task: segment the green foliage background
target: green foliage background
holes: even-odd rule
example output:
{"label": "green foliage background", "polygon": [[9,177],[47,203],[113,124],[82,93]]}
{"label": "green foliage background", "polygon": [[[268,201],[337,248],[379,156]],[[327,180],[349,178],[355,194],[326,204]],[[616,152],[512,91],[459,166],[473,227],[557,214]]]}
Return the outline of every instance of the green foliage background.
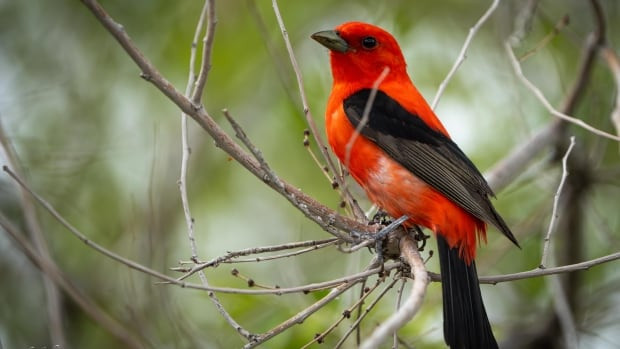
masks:
{"label": "green foliage background", "polygon": [[[169,269],[191,255],[177,186],[181,154],[179,110],[157,90],[139,77],[139,70],[80,1],[0,1],[0,120],[33,189],[50,201],[63,216],[93,240],[130,259],[176,277]],[[227,107],[280,176],[331,207],[338,207],[339,199],[302,145],[305,122],[294,77],[269,0],[217,1],[217,26],[212,67],[205,95],[206,109],[229,130],[220,110]],[[308,38],[311,33],[351,20],[374,22],[392,32],[402,44],[413,79],[429,102],[453,63],[470,28],[489,5],[489,1],[314,1],[281,1],[280,8],[304,76],[311,111],[322,131],[322,115],[331,83],[326,50]],[[221,318],[205,293],[166,285],[100,255],[72,236],[45,211],[37,212],[53,257],[74,284],[126,327],[147,348],[227,348],[243,346],[241,338]],[[456,141],[484,172],[552,118],[535,98],[516,80],[502,45],[512,30],[523,1],[504,1],[475,38],[465,62],[443,96],[437,111]],[[227,157],[200,128],[191,122],[188,189],[201,259],[206,260],[242,248],[329,237],[288,203]],[[560,171],[545,162],[555,154],[547,154],[515,183],[498,195],[497,205],[524,246],[520,251],[492,230],[486,247],[480,248],[478,264],[480,275],[512,273],[537,267]],[[203,3],[199,1],[102,1],[102,5],[127,31],[142,51],[180,91],[186,85],[191,39]],[[535,47],[564,15],[570,16],[570,25],[523,64],[525,72],[554,105],[559,105],[576,76],[582,44],[595,25],[588,1],[541,1],[529,32],[516,50],[520,55]],[[4,348],[50,348],[46,302],[41,273],[27,260],[7,234],[0,233],[0,341]],[[581,261],[618,251],[620,243],[618,144],[571,127],[570,132],[595,166],[596,184],[588,188],[587,202],[580,202],[585,216]],[[614,291],[619,285],[618,263],[612,263],[581,273],[575,317],[583,348],[620,347],[620,302]],[[499,338],[507,341],[523,336],[553,314],[552,293],[545,279],[539,278],[483,287],[487,308]],[[275,262],[241,264],[236,268],[260,283],[285,287],[326,280],[361,270],[372,257],[368,250],[347,256],[334,248]],[[250,331],[263,333],[313,302],[325,293],[305,295],[259,296],[219,295],[233,316]],[[614,132],[609,119],[616,88],[603,59],[597,58],[594,74],[575,114],[599,128]],[[442,347],[440,286],[431,284],[422,312],[398,334],[419,348]],[[63,304],[64,323],[69,345],[75,348],[113,348],[120,344],[65,296]],[[265,345],[269,348],[301,346],[335,321],[360,291],[356,289]],[[24,229],[16,184],[4,174],[0,178],[0,211]],[[602,0],[610,46],[617,48],[620,41],[619,2]],[[393,311],[395,295],[392,291],[362,326],[365,334]],[[244,282],[230,275],[230,264],[207,272],[211,285],[245,287]],[[349,325],[341,324],[324,346],[332,347]],[[353,187],[364,208],[370,207],[360,190]],[[557,242],[572,238],[559,230]],[[439,271],[434,257],[428,268]]]}

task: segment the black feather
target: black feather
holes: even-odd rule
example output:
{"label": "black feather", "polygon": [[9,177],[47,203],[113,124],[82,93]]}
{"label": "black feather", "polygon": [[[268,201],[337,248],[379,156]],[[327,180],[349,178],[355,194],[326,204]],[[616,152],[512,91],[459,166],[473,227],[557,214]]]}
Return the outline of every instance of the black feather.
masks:
{"label": "black feather", "polygon": [[[376,144],[404,167],[474,216],[495,226],[518,247],[517,241],[507,225],[490,202],[489,197],[494,195],[484,178],[476,167],[450,138],[431,128],[417,115],[411,113],[382,91],[378,90],[372,104],[367,122],[361,129],[361,134]],[[346,116],[355,128],[359,126],[372,89],[361,89],[344,100],[343,106]]]}
{"label": "black feather", "polygon": [[444,340],[451,349],[496,349],[498,345],[493,335],[483,302],[479,286],[475,262],[468,265],[459,256],[458,248],[450,248],[446,240],[439,233],[437,237],[442,283],[444,323]]}

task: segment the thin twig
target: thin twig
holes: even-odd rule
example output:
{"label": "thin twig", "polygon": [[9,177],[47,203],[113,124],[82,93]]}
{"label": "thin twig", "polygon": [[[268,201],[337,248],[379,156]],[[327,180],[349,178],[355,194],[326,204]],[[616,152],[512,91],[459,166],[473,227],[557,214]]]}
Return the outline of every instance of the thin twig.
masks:
{"label": "thin twig", "polygon": [[259,336],[253,341],[242,347],[247,349],[256,347],[261,344],[288,329],[296,324],[300,324],[311,315],[320,309],[328,303],[339,296],[358,283],[361,282],[361,279],[350,282],[341,284],[341,285],[333,289],[324,297],[289,319],[263,334]]}
{"label": "thin twig", "polygon": [[291,257],[318,250],[323,248],[337,244],[339,240],[335,239],[334,240],[326,243],[320,244],[310,247],[291,252],[275,255],[263,257],[258,257],[246,259],[232,260],[221,262],[224,263],[235,263],[262,262]]}
{"label": "thin twig", "polygon": [[342,247],[341,246],[340,251],[344,253],[351,253],[357,251],[361,249],[375,244],[375,242],[373,239],[363,240],[362,242],[352,246],[353,247],[347,248]]}
{"label": "thin twig", "polygon": [[[194,234],[194,221],[191,214],[187,192],[187,188],[186,183],[189,158],[191,151],[188,140],[188,128],[187,121],[188,117],[186,113],[182,112],[181,119],[182,156],[181,165],[181,172],[178,182],[181,198],[191,251],[191,260],[198,260],[197,247]],[[190,96],[192,87],[195,83],[196,77],[194,70],[198,40],[200,34],[203,28],[209,1],[205,1],[202,11],[197,24],[191,46],[188,79],[185,92],[186,97]]]}
{"label": "thin twig", "polygon": [[362,129],[365,127],[368,122],[370,114],[379,86],[383,82],[390,72],[390,68],[386,66],[374,82],[367,101],[364,108],[362,117],[360,121],[347,143],[345,147],[345,159],[344,164],[347,171],[350,167],[350,160],[352,148],[354,143],[361,133]]}
{"label": "thin twig", "polygon": [[517,45],[521,43],[526,34],[531,31],[532,21],[536,12],[539,0],[528,0],[519,2],[524,5],[518,12],[515,18],[514,23],[514,28],[512,33],[509,37],[509,39],[513,45]]}
{"label": "thin twig", "polygon": [[357,219],[365,219],[363,212],[351,194],[347,189],[343,177],[337,175],[336,166],[328,152],[324,141],[320,136],[309,107],[304,87],[303,78],[296,59],[294,53],[291,43],[278,6],[277,0],[272,0],[272,6],[282,34],[297,81],[302,102],[304,115],[317,145],[330,170],[335,174],[336,181],[341,188],[344,195],[344,199],[348,202],[353,211],[354,215]]}
{"label": "thin twig", "polygon": [[[620,259],[620,252],[614,253],[583,262],[556,267],[546,268],[544,269],[536,268],[532,270],[510,274],[479,277],[479,282],[486,284],[493,284],[493,285],[504,282],[519,280],[558,274],[567,273],[583,270],[587,270],[595,266],[599,265]],[[440,275],[433,275],[432,280],[435,281],[440,281]]]}
{"label": "thin twig", "polygon": [[215,11],[215,0],[206,0],[205,5],[208,19],[207,22],[207,27],[203,41],[203,48],[201,66],[200,72],[196,81],[194,90],[191,97],[194,104],[200,104],[211,66],[213,43],[215,35],[215,29],[217,22]]}
{"label": "thin twig", "polygon": [[231,273],[234,277],[242,280],[246,282],[248,286],[248,287],[269,290],[276,290],[280,288],[278,285],[270,286],[256,281],[256,279],[245,275],[235,268],[233,268],[231,272]]}
{"label": "thin twig", "polygon": [[551,236],[555,229],[556,224],[555,223],[558,217],[557,209],[558,210],[560,196],[565,183],[566,179],[568,175],[568,158],[575,144],[575,138],[573,135],[570,139],[570,144],[562,160],[562,174],[558,188],[555,194],[554,199],[552,213],[551,218],[546,235],[544,239],[544,243],[542,253],[541,261],[539,267],[544,269],[546,265],[550,242],[551,240]]}
{"label": "thin twig", "polygon": [[227,109],[225,109],[222,111],[226,118],[233,128],[238,139],[239,138],[252,154],[257,161],[259,162],[260,166],[267,175],[269,177],[264,179],[266,182],[272,181],[282,189],[285,187],[282,182],[278,176],[272,170],[264,158],[261,151],[253,144],[247,136],[245,132],[237,122],[236,122]]}
{"label": "thin twig", "polygon": [[213,259],[209,261],[197,264],[193,261],[189,263],[196,264],[190,270],[174,268],[172,270],[186,272],[189,274],[183,276],[181,280],[194,273],[199,270],[209,267],[214,267],[221,263],[237,257],[263,253],[274,252],[302,247],[315,246],[332,242],[340,241],[336,238],[330,238],[332,239],[318,240],[314,240],[281,244],[277,245],[261,247],[256,247],[235,251],[228,252],[227,254]]}
{"label": "thin twig", "polygon": [[543,48],[560,33],[560,31],[568,25],[569,21],[569,16],[565,14],[560,20],[554,27],[552,31],[548,34],[533,48],[525,53],[519,58],[519,62],[522,62],[526,60],[530,57],[534,55]]}
{"label": "thin twig", "polygon": [[283,53],[276,49],[268,28],[258,6],[256,0],[245,0],[250,13],[256,24],[258,32],[262,39],[262,43],[264,44],[281,85],[288,98],[292,105],[296,104],[297,99],[296,98],[295,89],[286,71],[286,58]]}
{"label": "thin twig", "polygon": [[[402,281],[400,286],[397,292],[396,307],[396,309],[397,313],[400,308],[401,304],[401,302],[404,290],[405,287],[407,282],[407,278],[402,278]],[[393,331],[393,342],[392,349],[397,349],[398,347],[398,338],[397,331]]]}
{"label": "thin twig", "polygon": [[311,132],[306,129],[303,135],[303,144],[306,149],[317,166],[317,167],[321,168],[322,172],[330,183],[332,183],[332,187],[339,187],[336,181],[331,177],[329,168],[323,165],[312,149],[309,137]]}
{"label": "thin twig", "polygon": [[360,298],[351,306],[343,311],[341,317],[331,325],[327,329],[321,333],[317,335],[309,342],[304,345],[301,349],[306,348],[315,342],[322,343],[325,337],[335,329],[340,323],[346,319],[350,318],[351,314],[355,308],[359,308],[362,306],[365,299],[382,283],[382,279],[377,279],[374,286],[367,290],[362,287],[362,294]]}
{"label": "thin twig", "polygon": [[391,282],[384,287],[384,288],[377,296],[369,306],[365,308],[363,313],[356,320],[345,333],[342,337],[333,348],[340,348],[351,333],[356,329],[358,329],[361,322],[370,312],[376,305],[395,284],[398,280],[398,278],[394,278]]}
{"label": "thin twig", "polygon": [[465,40],[460,52],[450,71],[446,77],[440,85],[432,103],[431,108],[435,110],[440,99],[449,82],[455,74],[460,66],[464,61],[466,57],[466,53],[469,46],[480,27],[482,26],[495,10],[499,4],[500,0],[493,0],[493,2],[487,10],[480,18],[474,26],[469,29],[469,33]]}
{"label": "thin twig", "polygon": [[394,332],[412,319],[422,305],[429,282],[428,274],[423,260],[418,251],[415,240],[409,235],[404,235],[400,241],[401,258],[410,266],[413,279],[413,283],[410,295],[400,309],[374,330],[371,336],[362,343],[361,348],[377,348]]}
{"label": "thin twig", "polygon": [[523,73],[521,66],[514,53],[508,41],[504,43],[505,48],[516,75],[527,88],[532,92],[548,111],[550,113],[558,118],[576,125],[585,129],[597,135],[616,141],[620,141],[620,136],[616,136],[591,126],[583,121],[556,110],[548,101],[540,89],[529,80],[527,78]]}
{"label": "thin twig", "polygon": [[[356,333],[355,344],[358,348],[361,342],[361,326],[357,326],[356,331]],[[367,279],[361,282],[360,293],[360,297],[361,299],[364,295],[366,288]],[[361,316],[363,309],[363,302],[360,302],[357,307],[356,318],[357,319]],[[378,259],[376,255],[372,258],[374,259]],[[372,261],[370,265],[374,265],[374,260],[373,262]]]}

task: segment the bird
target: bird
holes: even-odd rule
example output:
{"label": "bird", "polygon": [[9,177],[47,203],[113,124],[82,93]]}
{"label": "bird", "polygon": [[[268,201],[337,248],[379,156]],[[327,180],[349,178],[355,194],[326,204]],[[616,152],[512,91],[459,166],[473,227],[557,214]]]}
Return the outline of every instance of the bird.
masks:
{"label": "bird", "polygon": [[478,169],[451,138],[448,132],[407,74],[407,65],[398,42],[389,32],[377,26],[361,22],[345,22],[334,29],[316,32],[310,37],[328,49],[333,82],[325,113],[325,130],[332,150],[350,174],[359,184],[371,201],[394,218],[408,216],[403,225],[408,228],[424,227],[434,232],[437,240],[442,287],[444,341],[451,349],[477,349],[498,348],[482,299],[475,263],[477,244],[486,240],[487,224],[494,226],[518,247],[518,241],[489,199],[496,196]]}

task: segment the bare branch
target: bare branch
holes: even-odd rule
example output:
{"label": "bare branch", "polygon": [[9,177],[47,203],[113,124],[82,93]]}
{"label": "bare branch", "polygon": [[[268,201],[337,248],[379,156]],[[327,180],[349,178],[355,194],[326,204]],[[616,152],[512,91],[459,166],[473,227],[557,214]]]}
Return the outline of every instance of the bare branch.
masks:
{"label": "bare branch", "polygon": [[505,48],[516,75],[527,88],[532,91],[532,92],[548,111],[550,113],[558,118],[583,128],[597,135],[616,141],[620,141],[620,136],[616,136],[591,126],[583,121],[556,110],[548,101],[540,89],[525,77],[521,68],[520,64],[515,55],[507,40],[504,44]]}
{"label": "bare branch", "polygon": [[[191,87],[195,84],[192,100],[196,103],[200,103],[201,99],[211,66],[211,55],[213,44],[216,23],[215,14],[215,0],[206,0],[203,6],[195,31],[190,52],[189,75],[186,87],[185,96],[189,98],[191,91]],[[187,227],[190,246],[192,254],[191,258],[194,262],[198,260],[197,246],[194,233],[194,220],[191,214],[187,192],[187,187],[186,183],[189,158],[191,151],[188,140],[188,135],[187,114],[182,113],[182,157],[180,178],[178,182],[180,190],[182,204]],[[225,320],[242,336],[248,340],[253,339],[253,334],[246,330],[237,322],[233,318],[226,310],[214,292],[209,291],[208,296]],[[208,25],[203,42],[203,53],[201,61],[201,69],[197,80],[194,73],[194,68],[196,55],[197,41],[204,25],[204,20],[208,15]],[[201,281],[202,285],[208,287],[209,283],[204,273],[200,270],[198,274]]]}
{"label": "bare branch", "polygon": [[555,229],[555,223],[558,217],[557,211],[559,203],[560,196],[565,183],[565,181],[569,173],[567,168],[568,157],[573,148],[575,144],[575,138],[573,135],[570,139],[570,144],[562,160],[562,174],[558,188],[554,197],[553,207],[552,212],[551,218],[546,235],[544,239],[544,243],[543,248],[540,266],[539,267],[543,269],[546,267],[548,251],[551,239],[551,236]]}
{"label": "bare branch", "polygon": [[531,29],[532,21],[538,5],[539,0],[527,0],[520,3],[525,5],[518,12],[514,21],[514,29],[509,39],[513,45],[516,45],[522,41],[523,39]]}
{"label": "bare branch", "polygon": [[520,57],[518,58],[519,62],[522,62],[526,60],[530,57],[534,55],[543,48],[557,36],[563,28],[564,29],[568,24],[569,22],[569,16],[565,14],[560,20],[554,27],[552,31],[548,34],[533,48],[529,50]]}
{"label": "bare branch", "polygon": [[[479,277],[479,282],[486,284],[497,284],[503,282],[526,279],[531,278],[564,273],[568,273],[583,270],[587,270],[594,266],[606,263],[620,259],[620,252],[616,252],[608,255],[583,262],[567,265],[542,269],[538,268],[528,271],[502,275],[488,276]],[[432,281],[440,281],[440,277],[437,275],[432,275]]]}
{"label": "bare branch", "polygon": [[[190,259],[194,260],[198,260],[197,248],[194,233],[194,221],[190,210],[186,184],[188,163],[191,152],[188,140],[188,128],[187,121],[188,117],[186,113],[182,112],[181,119],[182,156],[181,165],[181,172],[178,182],[185,219],[188,232],[188,237],[192,254]],[[185,96],[189,97],[191,93],[191,89],[195,82],[196,78],[194,71],[198,38],[203,28],[209,1],[206,1],[201,12],[195,31],[190,51],[189,74],[185,92]],[[203,279],[204,275],[200,277]]]}
{"label": "bare branch", "polygon": [[290,249],[312,246],[316,246],[339,241],[336,237],[331,239],[321,240],[318,241],[314,240],[290,243],[263,247],[255,247],[237,251],[229,252],[226,255],[215,258],[207,262],[197,264],[193,261],[188,263],[195,264],[193,268],[189,270],[185,268],[171,268],[176,271],[188,272],[188,274],[180,278],[181,281],[200,269],[203,269],[209,267],[215,267],[219,264],[230,260],[237,257],[270,252],[275,252]]}
{"label": "bare branch", "polygon": [[211,66],[211,55],[213,47],[215,28],[217,22],[215,12],[215,0],[205,0],[205,8],[208,18],[207,27],[203,41],[203,48],[201,66],[200,72],[196,81],[195,87],[191,98],[194,104],[200,104],[202,96]]}
{"label": "bare branch", "polygon": [[344,164],[346,169],[349,169],[350,162],[350,158],[353,145],[360,134],[362,130],[366,125],[369,119],[371,109],[375,99],[379,86],[385,79],[388,75],[390,71],[390,67],[385,66],[381,73],[374,82],[370,93],[367,101],[364,108],[362,117],[360,121],[347,143],[345,147],[345,159]]}
{"label": "bare branch", "polygon": [[[88,246],[105,256],[112,259],[133,269],[154,277],[171,284],[186,288],[224,293],[245,294],[259,295],[268,294],[282,295],[282,294],[313,291],[333,287],[344,283],[357,282],[371,275],[382,271],[381,268],[376,268],[342,278],[320,283],[311,284],[303,286],[273,290],[252,290],[218,287],[206,286],[183,282],[142,265],[119,255],[105,248],[91,240],[71,224],[61,215],[56,211],[54,207],[27,186],[25,182],[6,166],[3,166],[3,170],[7,173],[23,188],[46,210],[75,236]],[[384,265],[384,270],[391,270],[400,266],[400,263],[393,263]]]}
{"label": "bare branch", "polygon": [[[536,157],[541,151],[550,145],[556,144],[565,123],[560,119],[555,119],[541,129],[526,142],[517,144],[513,150],[490,169],[485,176],[490,186],[496,193],[502,190],[516,178]],[[589,36],[584,45],[582,51],[578,73],[575,80],[560,107],[561,111],[566,114],[571,114],[574,110],[577,103],[582,96],[586,85],[591,78],[600,36],[601,29],[599,28],[594,34]],[[514,32],[511,37],[515,37]],[[531,1],[528,5],[532,5]]]}
{"label": "bare branch", "polygon": [[297,79],[298,87],[302,101],[304,115],[314,138],[326,162],[328,167],[334,174],[338,185],[342,188],[345,199],[349,204],[353,211],[354,215],[357,219],[365,219],[364,213],[359,206],[350,193],[346,188],[343,177],[339,176],[335,164],[332,159],[323,140],[320,136],[312,115],[310,111],[309,106],[305,92],[302,75],[295,57],[293,49],[289,39],[288,34],[278,7],[277,0],[272,0],[272,4],[276,18],[280,27],[284,41],[288,51],[291,63]]}
{"label": "bare branch", "polygon": [[[246,290],[204,286],[179,281],[132,261],[126,259],[102,247],[88,239],[80,232],[66,221],[54,208],[25,185],[8,167],[4,166],[4,170],[33,196],[40,204],[77,237],[83,241],[86,245],[111,258],[134,269],[168,282],[182,287],[216,292],[257,295],[262,294],[281,294],[320,289],[340,285],[326,297],[274,329],[262,335],[250,337],[251,342],[245,347],[253,347],[265,341],[297,323],[301,322],[325,304],[370,275],[380,272],[382,268],[376,268],[351,276],[328,282],[286,289],[268,290]],[[590,261],[568,266],[554,268],[542,269],[509,275],[505,275],[494,277],[480,278],[480,282],[493,283],[572,271],[586,269],[592,266],[614,260],[620,259],[620,252],[615,254],[603,257]],[[412,266],[415,280],[414,289],[419,289],[422,285],[415,285],[422,283],[426,284],[422,278],[414,272],[419,269]],[[391,270],[400,266],[400,263],[386,264],[383,270]],[[410,297],[408,303],[414,303],[413,310],[417,309],[414,305],[422,300],[418,297]],[[434,281],[439,281],[440,277],[436,274],[429,273]],[[407,246],[403,246],[401,239],[401,251],[406,251]],[[417,262],[413,259],[412,263]]]}
{"label": "bare branch", "polygon": [[225,263],[235,263],[262,262],[291,257],[318,250],[323,248],[337,244],[339,241],[336,239],[332,239],[332,241],[320,244],[315,245],[311,247],[306,248],[291,252],[275,255],[264,257],[258,257],[247,259],[233,260],[222,262]]}
{"label": "bare branch", "polygon": [[288,329],[296,324],[301,324],[307,318],[315,312],[331,301],[336,298],[361,281],[361,279],[342,284],[336,288],[332,289],[329,294],[289,319],[267,332],[259,336],[253,341],[245,345],[244,348],[253,348],[261,344]]}
{"label": "bare branch", "polygon": [[350,327],[347,331],[335,346],[335,348],[341,348],[345,341],[352,332],[356,329],[358,329],[361,322],[370,312],[376,305],[385,295],[396,283],[399,279],[395,278],[388,284],[384,288],[377,296],[369,306],[364,309],[364,311],[356,320]]}
{"label": "bare branch", "polygon": [[473,27],[471,27],[459,54],[451,69],[445,79],[441,83],[433,101],[431,105],[431,109],[435,110],[440,99],[443,93],[449,82],[455,74],[460,66],[464,61],[466,57],[466,52],[474,37],[479,29],[486,21],[496,9],[500,1],[501,0],[493,0],[492,4],[477,22]]}
{"label": "bare branch", "polygon": [[[394,310],[398,311],[400,308],[403,294],[405,286],[406,286],[407,278],[402,278],[402,281],[400,286],[398,290],[397,289],[396,309]],[[393,333],[393,343],[392,347],[393,349],[398,347],[398,336],[397,331],[396,329]]]}
{"label": "bare branch", "polygon": [[262,170],[266,173],[268,177],[263,180],[267,181],[271,181],[275,183],[281,189],[285,188],[283,184],[279,177],[275,174],[267,163],[262,155],[261,151],[252,143],[240,125],[236,122],[227,109],[224,109],[223,112],[226,118],[233,128],[236,135],[248,149],[259,163]]}
{"label": "bare branch", "polygon": [[[254,175],[264,181],[266,174],[261,168],[259,163],[228,136],[206,111],[203,107],[195,104],[176,89],[159,72],[138,49],[120,24],[116,23],[95,0],[81,0],[102,24],[115,38],[142,71],[142,77],[155,86],[184,112],[193,118],[214,140],[217,145]],[[327,232],[346,241],[354,241],[347,234],[343,234],[341,230],[347,231],[372,232],[371,228],[365,224],[341,215],[312,198],[293,186],[283,181],[284,188],[280,188],[276,183],[268,182],[267,184],[283,196],[307,217],[316,223]]]}
{"label": "bare branch", "polygon": [[413,284],[410,295],[402,306],[398,311],[385,321],[362,343],[361,348],[377,348],[394,332],[413,318],[421,306],[424,299],[429,281],[428,274],[422,258],[418,252],[415,240],[410,235],[406,235],[401,238],[400,243],[401,256],[406,263],[410,266],[413,279]]}
{"label": "bare branch", "polygon": [[[342,316],[335,322],[324,331],[313,338],[313,340],[304,345],[301,349],[309,347],[312,343],[317,342],[322,343],[325,337],[330,333],[345,319],[350,318],[351,314],[355,308],[358,308],[362,306],[365,299],[384,281],[380,278],[376,280],[376,281],[374,286],[367,290],[366,291],[364,285],[362,285],[362,296],[352,305],[347,309],[342,312]],[[343,340],[344,339],[340,339],[339,343]],[[357,326],[351,327],[356,328]],[[335,346],[337,349],[338,345]]]}

